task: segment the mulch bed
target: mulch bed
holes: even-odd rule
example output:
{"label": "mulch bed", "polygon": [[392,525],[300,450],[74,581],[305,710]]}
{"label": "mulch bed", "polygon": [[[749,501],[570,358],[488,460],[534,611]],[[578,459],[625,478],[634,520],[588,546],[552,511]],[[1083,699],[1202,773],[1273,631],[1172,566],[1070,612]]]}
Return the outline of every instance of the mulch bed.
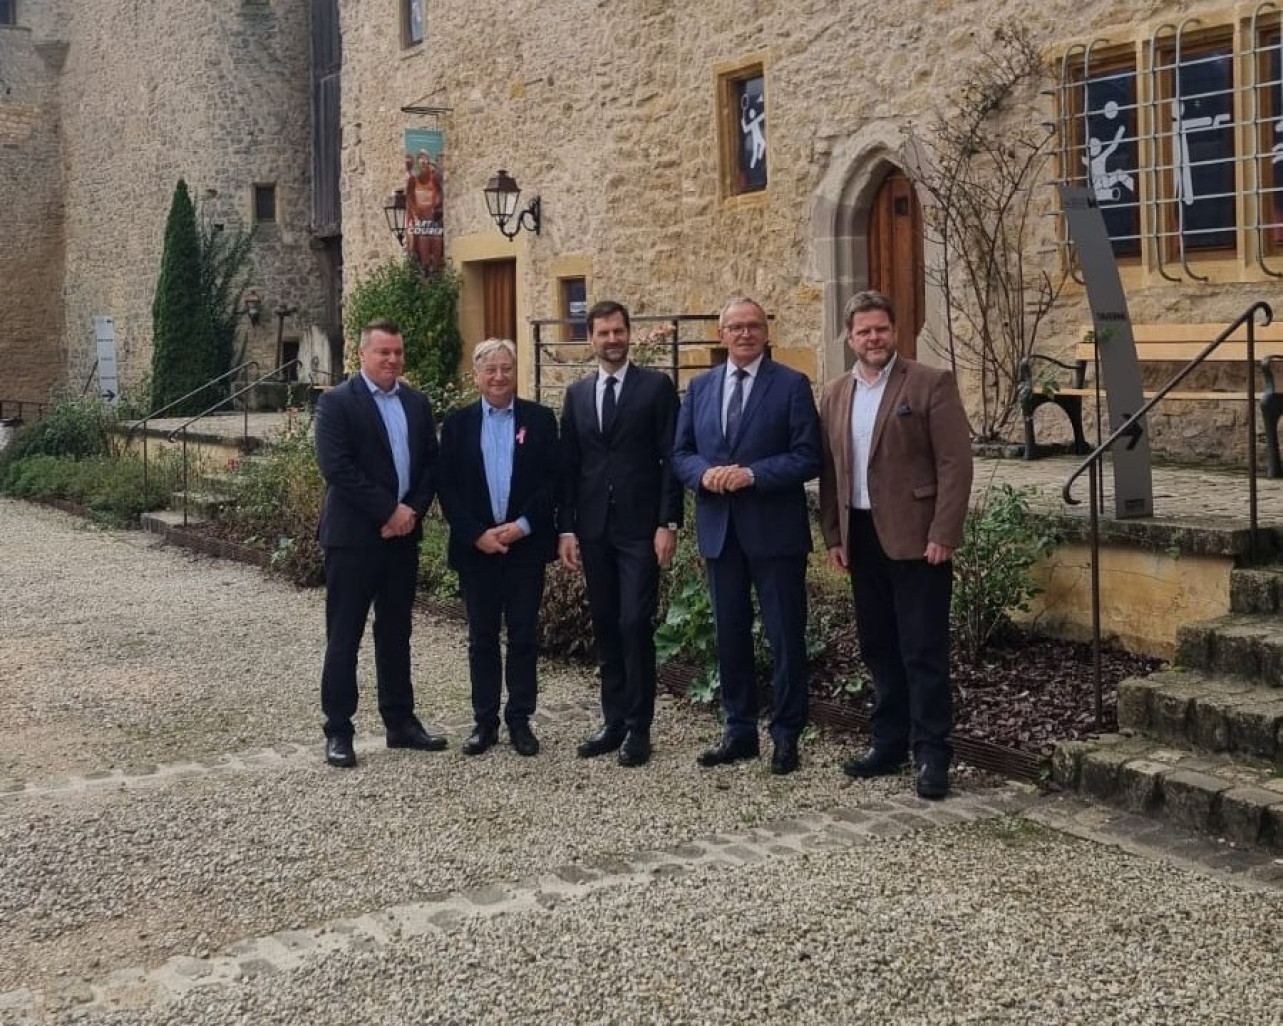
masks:
{"label": "mulch bed", "polygon": [[[1014,631],[973,664],[960,658],[955,650],[951,671],[957,735],[1046,758],[1050,756],[1057,741],[1079,738],[1097,731],[1092,645],[1062,641]],[[839,693],[842,683],[856,677],[868,677],[854,632],[842,632],[811,667],[812,689],[817,696]],[[1153,672],[1163,666],[1163,660],[1107,648],[1102,651],[1103,731],[1116,729],[1116,687],[1120,680]],[[848,700],[866,712],[873,697],[867,691]]]}

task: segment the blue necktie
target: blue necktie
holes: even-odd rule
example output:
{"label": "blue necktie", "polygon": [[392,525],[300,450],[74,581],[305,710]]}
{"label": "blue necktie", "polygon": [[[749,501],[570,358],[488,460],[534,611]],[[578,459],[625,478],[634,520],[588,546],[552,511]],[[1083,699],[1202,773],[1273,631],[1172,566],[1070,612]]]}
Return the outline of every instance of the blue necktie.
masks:
{"label": "blue necktie", "polygon": [[737,368],[734,372],[735,382],[732,390],[726,415],[726,438],[729,444],[734,445],[743,409],[744,394],[743,389],[744,379],[748,376],[748,372],[742,368]]}

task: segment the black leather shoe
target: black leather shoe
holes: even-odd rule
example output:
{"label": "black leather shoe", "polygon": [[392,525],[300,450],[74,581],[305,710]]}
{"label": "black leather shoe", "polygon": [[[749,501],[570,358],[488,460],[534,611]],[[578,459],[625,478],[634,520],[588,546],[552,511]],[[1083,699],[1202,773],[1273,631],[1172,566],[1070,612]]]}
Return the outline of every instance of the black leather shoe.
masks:
{"label": "black leather shoe", "polygon": [[946,797],[949,789],[949,774],[947,766],[939,763],[924,762],[919,768],[916,780],[916,790],[919,797],[928,800],[940,800]]}
{"label": "black leather shoe", "polygon": [[737,761],[759,758],[760,749],[757,737],[748,739],[730,740],[725,738],[715,746],[704,751],[697,758],[698,764],[706,768],[733,763]]}
{"label": "black leather shoe", "polygon": [[402,748],[426,751],[441,751],[447,749],[448,743],[444,736],[430,734],[416,721],[410,721],[395,729],[387,729],[386,734],[387,748]]}
{"label": "black leather shoe", "polygon": [[583,741],[577,748],[577,754],[579,758],[591,758],[610,753],[620,748],[625,736],[625,730],[610,725],[606,725]]}
{"label": "black leather shoe", "polygon": [[348,737],[335,736],[326,738],[325,756],[326,762],[331,766],[343,768],[350,768],[355,766],[357,761],[353,746],[352,739]]}
{"label": "black leather shoe", "polygon": [[800,767],[800,759],[797,740],[790,740],[777,743],[774,748],[771,761],[771,773],[775,775],[789,775]]}
{"label": "black leather shoe", "polygon": [[528,723],[509,725],[509,737],[512,746],[519,756],[530,757],[537,755],[540,749],[540,744]]}
{"label": "black leather shoe", "polygon": [[464,755],[471,756],[483,754],[498,742],[498,732],[496,728],[483,728],[478,726],[462,744],[461,749]]}
{"label": "black leather shoe", "polygon": [[845,763],[842,770],[847,776],[857,779],[865,779],[898,774],[906,764],[906,759],[902,756],[897,757],[894,753],[876,748],[870,748],[862,755]]}
{"label": "black leather shoe", "polygon": [[642,730],[628,731],[619,749],[618,758],[619,765],[625,767],[639,767],[645,765],[650,759],[652,752],[652,747],[649,732]]}

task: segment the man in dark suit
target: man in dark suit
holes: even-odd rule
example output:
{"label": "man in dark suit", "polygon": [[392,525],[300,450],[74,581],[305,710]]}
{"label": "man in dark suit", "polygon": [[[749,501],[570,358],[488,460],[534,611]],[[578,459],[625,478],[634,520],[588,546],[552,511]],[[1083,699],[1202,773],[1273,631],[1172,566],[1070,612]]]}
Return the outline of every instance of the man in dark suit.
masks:
{"label": "man in dark suit", "polygon": [[751,590],[756,589],[764,627],[774,657],[771,772],[788,775],[799,766],[798,740],[808,712],[805,636],[807,602],[805,576],[811,538],[804,483],[818,474],[820,461],[819,423],[810,384],[803,374],[764,358],[768,326],[764,310],[755,300],[744,298],[729,303],[719,315],[719,337],[728,354],[727,363],[693,379],[681,408],[674,448],[674,467],[682,483],[696,494],[697,543],[706,563],[714,614],[725,724],[722,740],[699,756],[699,764],[709,767],[759,756],[756,668],[753,651]]}
{"label": "man in dark suit", "polygon": [[361,372],[321,396],[317,406],[315,432],[318,463],[326,485],[318,534],[325,551],[327,641],[321,685],[327,763],[341,767],[355,766],[352,717],[357,707],[356,659],[369,612],[373,604],[378,703],[389,747],[437,751],[446,747],[445,738],[427,733],[416,717],[410,671],[411,610],[416,587],[421,520],[434,495],[434,469],[438,448],[431,405],[425,396],[397,380],[404,366],[404,343],[395,323],[379,320],[364,328],[359,349]]}
{"label": "man in dark suit", "polygon": [[557,556],[555,513],[558,451],[556,417],[548,407],[516,397],[516,348],[510,340],[492,338],[479,343],[474,352],[474,373],[480,400],[452,413],[443,423],[437,481],[441,502],[450,530],[447,559],[459,578],[467,612],[469,636],[468,649],[475,729],[461,747],[465,755],[480,755],[497,744],[504,670],[500,647],[500,627],[506,620],[508,701],[503,714],[511,744],[520,756],[536,756],[540,745],[529,724],[537,701],[538,616],[543,594],[546,564]]}
{"label": "man in dark suit", "polygon": [[562,482],[559,553],[564,566],[584,572],[601,676],[602,727],[578,746],[579,757],[590,758],[618,750],[621,766],[642,766],[649,760],[656,685],[655,626],[659,571],[672,558],[683,513],[681,488],[673,476],[670,461],[678,402],[675,387],[668,375],[630,363],[631,322],[627,308],[613,301],[596,304],[587,314],[588,336],[599,365],[595,373],[571,386],[566,392],[561,421]]}
{"label": "man in dark suit", "polygon": [[949,619],[953,570],[950,557],[961,543],[972,481],[972,458],[967,418],[952,374],[897,355],[894,312],[890,299],[878,292],[860,292],[846,304],[845,321],[856,362],[851,372],[827,385],[821,402],[824,460],[820,482],[822,530],[833,565],[850,573],[861,653],[872,675],[876,699],[871,726],[872,748],[843,767],[848,776],[864,778],[899,772],[912,748],[917,768],[916,790],[922,798],[939,799],[947,795],[952,712],[949,676]]}

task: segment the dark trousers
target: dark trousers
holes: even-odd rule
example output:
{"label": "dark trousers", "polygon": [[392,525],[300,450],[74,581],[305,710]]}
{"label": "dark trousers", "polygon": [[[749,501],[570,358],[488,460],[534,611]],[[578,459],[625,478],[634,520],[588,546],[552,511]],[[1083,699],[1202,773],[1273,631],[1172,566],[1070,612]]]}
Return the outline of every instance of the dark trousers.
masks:
{"label": "dark trousers", "polygon": [[398,538],[370,546],[326,548],[325,555],[326,585],[326,647],[321,684],[325,736],[351,736],[358,699],[356,673],[359,648],[371,606],[375,615],[373,628],[379,713],[387,727],[398,728],[414,717],[414,698],[410,670],[411,613],[417,583],[418,543],[414,538]]}
{"label": "dark trousers", "polygon": [[863,658],[872,675],[875,697],[871,731],[873,746],[898,758],[913,752],[916,760],[949,763],[951,756],[952,707],[949,677],[949,616],[953,574],[952,563],[929,565],[925,559],[893,560],[887,557],[880,543],[869,511],[851,510],[849,522],[849,561],[858,635]]}
{"label": "dark trousers", "polygon": [[658,597],[659,568],[652,539],[612,538],[608,527],[607,535],[598,539],[580,539],[580,550],[601,678],[601,700],[604,724],[611,729],[648,731],[653,720],[656,688],[655,619]]}
{"label": "dark trousers", "polygon": [[538,617],[544,589],[545,567],[543,563],[515,562],[505,555],[492,555],[477,567],[459,573],[468,621],[468,652],[473,711],[476,726],[486,729],[498,729],[502,683],[506,679],[500,643],[501,628],[506,624],[506,678],[508,698],[503,720],[509,727],[526,724],[537,708]]}
{"label": "dark trousers", "polygon": [[808,696],[805,633],[807,614],[806,555],[749,559],[739,544],[732,525],[728,529],[721,555],[706,561],[715,625],[723,706],[726,714],[725,737],[732,741],[757,736],[758,696],[754,655],[752,590],[756,590],[763,626],[771,649],[774,665],[771,734],[775,743],[795,741],[805,726],[808,713]]}

